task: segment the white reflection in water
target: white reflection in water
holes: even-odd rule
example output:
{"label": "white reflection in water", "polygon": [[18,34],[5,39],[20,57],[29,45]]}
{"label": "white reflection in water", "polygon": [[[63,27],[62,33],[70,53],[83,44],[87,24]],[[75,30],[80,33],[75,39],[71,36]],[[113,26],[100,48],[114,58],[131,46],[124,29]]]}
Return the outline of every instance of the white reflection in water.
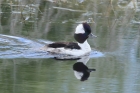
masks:
{"label": "white reflection in water", "polygon": [[82,81],[88,80],[88,79],[90,76],[90,72],[94,71],[97,69],[89,68],[87,67],[86,64],[89,60],[90,56],[89,58],[89,55],[81,57],[78,61],[77,59],[77,61],[73,66],[74,74],[76,78]]}
{"label": "white reflection in water", "polygon": [[60,7],[53,7],[54,9],[58,9],[70,11],[77,12],[85,12],[87,11],[79,10],[72,9]]}

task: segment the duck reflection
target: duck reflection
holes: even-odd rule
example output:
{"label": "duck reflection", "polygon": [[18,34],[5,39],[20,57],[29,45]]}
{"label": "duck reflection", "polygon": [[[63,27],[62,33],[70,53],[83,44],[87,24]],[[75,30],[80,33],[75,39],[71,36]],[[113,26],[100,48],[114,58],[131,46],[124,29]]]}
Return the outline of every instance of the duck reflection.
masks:
{"label": "duck reflection", "polygon": [[89,56],[85,56],[80,59],[78,60],[77,61],[73,66],[74,74],[76,78],[81,80],[82,81],[88,80],[89,76],[90,76],[90,72],[95,71],[97,70],[95,69],[91,69],[86,66],[86,64],[89,60]]}

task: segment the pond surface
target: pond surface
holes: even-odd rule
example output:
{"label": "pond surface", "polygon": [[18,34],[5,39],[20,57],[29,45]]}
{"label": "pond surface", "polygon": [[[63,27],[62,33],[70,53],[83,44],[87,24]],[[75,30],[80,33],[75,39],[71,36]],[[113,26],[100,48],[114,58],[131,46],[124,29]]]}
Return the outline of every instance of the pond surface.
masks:
{"label": "pond surface", "polygon": [[[0,93],[67,93],[139,93],[140,89],[140,0],[33,0],[1,0],[0,3]],[[62,41],[74,41],[73,34],[77,25],[85,21],[89,23],[91,27],[93,33],[99,37],[95,38],[90,38],[88,41],[91,46],[92,50],[90,55],[80,60],[56,60],[52,58],[53,56],[48,54],[46,51],[40,50],[43,46],[51,42]],[[87,67],[92,68],[97,70],[92,72],[91,71],[89,78],[85,81],[80,81],[73,70],[73,65],[78,62],[83,62]]]}

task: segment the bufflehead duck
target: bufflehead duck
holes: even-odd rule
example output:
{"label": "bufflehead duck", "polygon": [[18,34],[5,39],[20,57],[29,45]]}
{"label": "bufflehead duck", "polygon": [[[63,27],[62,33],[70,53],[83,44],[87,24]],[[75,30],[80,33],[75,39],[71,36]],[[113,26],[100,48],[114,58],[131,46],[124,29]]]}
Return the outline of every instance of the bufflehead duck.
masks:
{"label": "bufflehead duck", "polygon": [[73,56],[82,56],[87,54],[90,53],[91,49],[89,43],[88,45],[87,39],[90,35],[93,36],[95,36],[91,33],[91,29],[90,26],[86,23],[81,23],[83,24],[79,24],[76,28],[76,30],[74,36],[74,37],[77,42],[57,42],[49,44],[45,46],[45,50],[48,52],[56,54],[61,54]]}

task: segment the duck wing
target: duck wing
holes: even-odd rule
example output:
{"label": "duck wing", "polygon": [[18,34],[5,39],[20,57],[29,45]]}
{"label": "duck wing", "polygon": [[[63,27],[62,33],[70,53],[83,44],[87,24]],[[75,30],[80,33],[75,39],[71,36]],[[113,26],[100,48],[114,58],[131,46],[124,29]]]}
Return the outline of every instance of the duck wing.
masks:
{"label": "duck wing", "polygon": [[47,47],[54,48],[61,48],[66,46],[68,44],[64,42],[55,42],[57,43],[52,43],[47,45]]}
{"label": "duck wing", "polygon": [[81,49],[79,45],[77,44],[79,43],[69,42],[65,47],[65,48],[72,49]]}
{"label": "duck wing", "polygon": [[63,47],[67,49],[81,49],[79,45],[77,44],[79,43],[71,42],[58,42],[50,44],[49,44],[46,46],[53,48],[62,48]]}

